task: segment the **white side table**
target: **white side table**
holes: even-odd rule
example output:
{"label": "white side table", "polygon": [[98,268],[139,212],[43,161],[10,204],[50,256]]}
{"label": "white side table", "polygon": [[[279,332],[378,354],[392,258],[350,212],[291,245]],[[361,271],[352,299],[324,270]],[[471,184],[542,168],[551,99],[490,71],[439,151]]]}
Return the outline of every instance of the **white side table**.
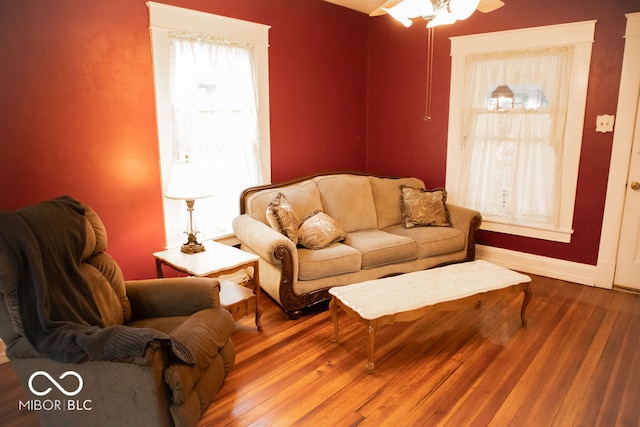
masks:
{"label": "white side table", "polygon": [[249,287],[237,284],[228,280],[221,280],[220,300],[223,307],[230,311],[236,321],[254,311],[256,327],[262,331],[262,325],[260,319],[262,312],[260,301],[259,270],[259,257],[231,246],[211,241],[204,242],[206,250],[195,254],[185,254],[178,248],[153,253],[156,264],[157,277],[164,277],[162,265],[166,265],[179,272],[198,277],[219,277],[226,274],[230,274],[245,268],[253,268],[253,278],[246,283]]}

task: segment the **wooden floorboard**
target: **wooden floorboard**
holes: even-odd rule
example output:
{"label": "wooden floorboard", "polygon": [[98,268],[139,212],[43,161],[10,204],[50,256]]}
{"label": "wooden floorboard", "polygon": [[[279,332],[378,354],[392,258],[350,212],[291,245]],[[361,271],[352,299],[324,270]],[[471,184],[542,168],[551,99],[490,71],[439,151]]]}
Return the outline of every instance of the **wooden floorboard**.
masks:
{"label": "wooden floorboard", "polygon": [[[199,426],[461,426],[640,426],[640,295],[594,288],[532,275],[533,298],[527,311],[528,325],[521,328],[519,314],[522,297],[518,295],[496,296],[462,309],[429,313],[418,321],[387,326],[377,333],[374,374],[365,373],[366,346],[363,326],[340,312],[340,335],[337,343],[330,343],[333,328],[328,311],[320,310],[294,321],[289,320],[270,299],[264,297],[263,332],[257,332],[251,316],[239,320],[233,339],[237,350],[236,365],[201,421]],[[3,387],[0,393],[0,426],[38,426],[34,413],[18,410],[18,401],[26,399],[9,364],[0,366]]]}

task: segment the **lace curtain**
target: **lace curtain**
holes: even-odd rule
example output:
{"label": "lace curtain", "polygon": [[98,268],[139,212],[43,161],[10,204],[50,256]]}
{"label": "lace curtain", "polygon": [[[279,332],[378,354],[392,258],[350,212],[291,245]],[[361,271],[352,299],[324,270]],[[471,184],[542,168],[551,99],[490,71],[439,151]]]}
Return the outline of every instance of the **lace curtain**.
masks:
{"label": "lace curtain", "polygon": [[204,163],[207,176],[203,178],[211,182],[214,196],[196,201],[197,229],[202,232],[201,238],[217,237],[231,233],[231,221],[239,212],[239,195],[245,188],[262,183],[259,159],[259,143],[257,111],[257,91],[252,45],[193,34],[170,32],[170,80],[173,122],[173,161],[182,161],[188,158],[192,161]]}
{"label": "lace curtain", "polygon": [[[553,227],[558,225],[561,188],[563,142],[573,54],[573,48],[569,47],[555,48],[470,56],[466,58],[465,107],[463,114],[463,142],[461,147],[463,158],[458,195],[461,204],[480,211],[486,218],[510,223]],[[497,86],[505,84],[512,88],[540,87],[547,101],[546,105],[523,105],[503,111],[493,111],[488,108],[488,101],[491,93]]]}

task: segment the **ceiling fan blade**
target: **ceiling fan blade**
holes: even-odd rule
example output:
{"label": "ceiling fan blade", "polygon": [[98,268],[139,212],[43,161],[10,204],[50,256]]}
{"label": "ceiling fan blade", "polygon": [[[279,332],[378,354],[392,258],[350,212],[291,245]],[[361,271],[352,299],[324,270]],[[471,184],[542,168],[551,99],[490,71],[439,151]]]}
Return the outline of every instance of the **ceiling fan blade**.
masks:
{"label": "ceiling fan blade", "polygon": [[382,6],[387,0],[324,0],[324,1],[354,10],[363,13],[368,14]]}
{"label": "ceiling fan blade", "polygon": [[502,7],[505,3],[501,0],[480,0],[480,2],[477,8],[477,10],[483,13],[488,13],[498,9]]}
{"label": "ceiling fan blade", "polygon": [[378,16],[383,15],[387,13],[383,8],[387,9],[388,8],[395,6],[401,2],[403,0],[389,0],[387,1],[386,1],[382,4],[376,9],[369,14],[369,16]]}

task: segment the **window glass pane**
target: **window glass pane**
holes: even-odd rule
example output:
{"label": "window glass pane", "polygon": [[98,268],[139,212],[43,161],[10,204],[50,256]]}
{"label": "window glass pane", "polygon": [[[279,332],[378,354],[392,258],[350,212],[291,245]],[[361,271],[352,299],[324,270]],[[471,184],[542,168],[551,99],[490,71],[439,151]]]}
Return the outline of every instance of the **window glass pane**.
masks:
{"label": "window glass pane", "polygon": [[[231,222],[239,212],[239,194],[244,188],[270,181],[270,157],[268,68],[268,34],[269,26],[148,1],[154,70],[158,135],[163,192],[167,190],[175,163],[186,159],[204,164],[205,178],[193,182],[196,188],[213,183],[213,196],[196,199],[194,213],[199,240],[215,238],[232,234]],[[182,245],[189,215],[184,200],[163,197],[166,247]]]}
{"label": "window glass pane", "polygon": [[461,185],[460,202],[465,206],[479,210],[487,218],[517,224],[555,227],[558,223],[561,183],[560,162],[563,148],[562,131],[564,127],[564,106],[569,90],[569,74],[573,50],[567,48],[516,52],[499,52],[493,55],[484,55],[468,61],[466,81],[475,84],[475,93],[468,96],[466,109],[470,112],[466,126],[468,130],[460,181]]}
{"label": "window glass pane", "polygon": [[259,161],[255,82],[252,46],[245,44],[213,39],[197,35],[176,33],[170,34],[172,63],[171,74],[171,96],[174,133],[173,147],[174,161],[189,161],[207,164],[204,179],[211,183],[213,197],[198,201],[197,213],[200,231],[208,238],[231,234],[231,222],[239,213],[238,197],[246,187],[262,184]]}
{"label": "window glass pane", "polygon": [[[503,85],[494,83],[486,94],[484,106],[490,110],[504,110],[509,108],[531,110],[537,110],[548,106],[548,100],[542,88],[534,84],[526,85],[511,85],[507,86],[513,91],[513,99],[501,98],[497,98],[492,96],[498,87]],[[497,107],[500,102],[500,108]]]}

